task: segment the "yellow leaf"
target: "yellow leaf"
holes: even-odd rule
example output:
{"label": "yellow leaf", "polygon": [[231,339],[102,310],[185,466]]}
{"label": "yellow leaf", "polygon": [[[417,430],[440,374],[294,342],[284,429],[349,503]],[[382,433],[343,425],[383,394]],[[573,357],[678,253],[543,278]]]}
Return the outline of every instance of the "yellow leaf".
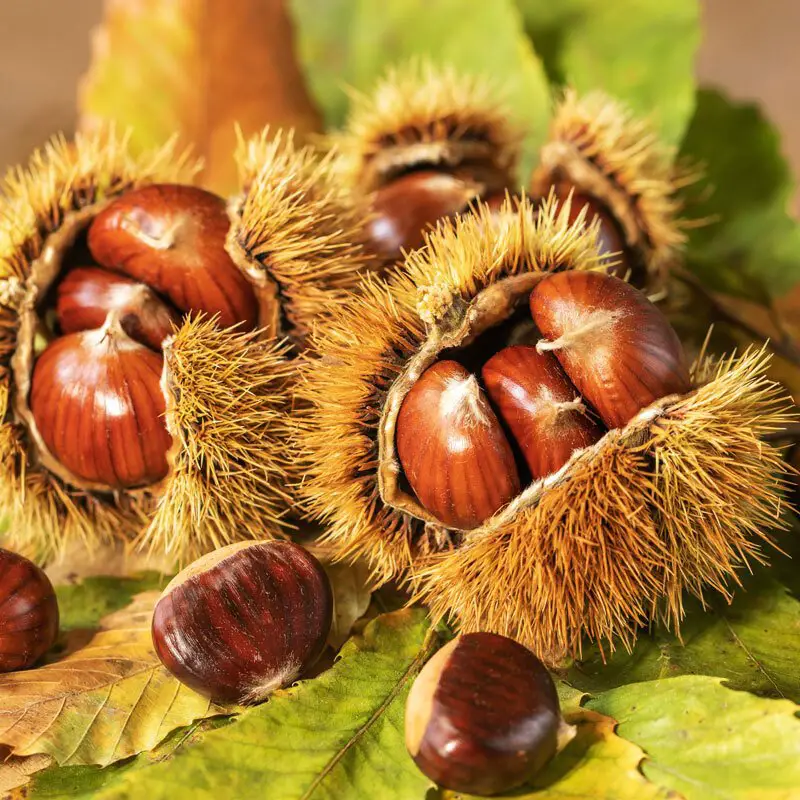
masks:
{"label": "yellow leaf", "polygon": [[92,61],[79,89],[79,128],[85,130],[110,122],[133,128],[132,147],[143,150],[163,143],[176,133],[184,144],[192,144],[205,163],[202,183],[223,194],[232,191],[236,185],[235,148],[235,124],[239,124],[246,136],[258,131],[268,124],[295,128],[300,134],[319,129],[320,118],[310,99],[295,58],[292,27],[281,0],[106,0],[104,20],[94,33]]}
{"label": "yellow leaf", "polygon": [[36,755],[27,757],[7,756],[7,749],[0,746],[0,794],[3,798],[24,797],[24,793],[11,792],[15,789],[18,789],[28,783],[33,774],[49,766],[53,762],[49,755]]}
{"label": "yellow leaf", "polygon": [[173,678],[160,664],[151,644],[150,621],[158,592],[148,592],[137,596],[129,607],[103,618],[100,628],[86,644],[58,661],[36,669],[0,675],[0,740],[16,757],[47,753],[60,765],[108,764],[152,748],[174,729],[223,711]]}

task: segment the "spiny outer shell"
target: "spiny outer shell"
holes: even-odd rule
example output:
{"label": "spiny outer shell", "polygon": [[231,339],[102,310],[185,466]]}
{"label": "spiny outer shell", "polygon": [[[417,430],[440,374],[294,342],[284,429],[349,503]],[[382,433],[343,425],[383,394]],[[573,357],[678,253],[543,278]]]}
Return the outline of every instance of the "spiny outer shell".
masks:
{"label": "spiny outer shell", "polygon": [[453,169],[466,162],[482,167],[485,173],[474,177],[488,178],[500,188],[510,181],[518,157],[521,135],[511,124],[496,87],[486,78],[458,74],[452,67],[438,67],[427,61],[413,60],[403,66],[391,70],[377,85],[370,95],[353,93],[350,116],[345,130],[331,139],[343,154],[339,169],[343,183],[353,191],[363,193],[373,190],[397,173],[422,164]]}
{"label": "spiny outer shell", "polygon": [[626,106],[598,91],[579,97],[574,90],[567,90],[554,112],[548,141],[541,150],[540,163],[532,176],[532,193],[540,197],[547,197],[553,184],[565,179],[580,191],[596,197],[610,209],[622,228],[628,245],[647,271],[648,287],[651,291],[663,290],[669,268],[686,239],[678,214],[682,206],[676,196],[676,190],[696,180],[697,175],[675,164],[675,151],[663,144],[649,122],[636,118]]}
{"label": "spiny outer shell", "polygon": [[[127,137],[108,131],[77,137],[74,144],[58,137],[33,156],[28,167],[13,169],[5,179],[0,236],[0,514],[8,520],[7,545],[44,560],[77,536],[88,543],[144,535],[149,544],[170,549],[180,558],[187,558],[232,538],[261,538],[278,533],[279,505],[286,507],[280,467],[286,432],[278,407],[286,403],[284,347],[273,340],[258,343],[256,334],[226,334],[199,320],[188,320],[173,341],[165,379],[176,445],[172,454],[174,470],[161,485],[142,491],[95,496],[73,490],[37,463],[25,429],[13,419],[10,400],[15,390],[9,364],[16,348],[19,310],[36,290],[31,274],[35,261],[48,252],[48,237],[74,215],[84,213],[131,188],[153,182],[188,181],[197,167],[169,146],[135,160],[127,153]],[[191,396],[194,391],[209,392],[205,397]],[[224,531],[221,519],[223,513],[229,516]],[[230,454],[227,460],[221,455],[225,446]],[[186,418],[195,413],[194,426]]]}
{"label": "spiny outer shell", "polygon": [[364,247],[369,212],[357,203],[336,178],[338,156],[332,152],[319,159],[311,148],[296,149],[291,134],[278,132],[271,140],[268,130],[246,142],[241,140],[237,155],[244,192],[242,196],[231,201],[229,208],[232,223],[227,246],[229,253],[257,286],[273,286],[280,305],[281,316],[275,318],[271,332],[301,344],[315,318],[331,303],[342,302],[348,289],[352,289],[369,265],[369,257]]}
{"label": "spiny outer shell", "polygon": [[379,489],[378,469],[398,470],[398,465],[381,465],[378,442],[385,401],[415,355],[450,317],[468,318],[471,301],[486,287],[527,271],[595,268],[594,230],[582,231],[583,219],[568,227],[565,209],[548,202],[535,220],[526,200],[514,215],[507,213],[495,236],[486,236],[487,215],[440,225],[424,249],[409,257],[407,274],[365,282],[363,293],[319,330],[314,346],[320,358],[306,362],[300,391],[312,410],[298,425],[297,442],[308,473],[300,490],[312,514],[328,524],[326,538],[340,558],[367,557],[378,581],[403,578],[437,617],[450,616],[464,631],[489,630],[517,638],[551,663],[580,651],[582,637],[631,645],[638,626],[660,615],[676,628],[682,613],[681,596],[684,589],[701,596],[706,585],[726,592],[736,569],[761,556],[757,540],[780,524],[783,461],[759,436],[785,423],[789,403],[764,375],[767,358],[762,350],[720,363],[710,375],[695,375],[699,389],[687,396],[666,398],[643,412],[623,430],[612,431],[595,446],[578,452],[560,472],[532,485],[479,529],[467,532],[446,531],[386,505]]}

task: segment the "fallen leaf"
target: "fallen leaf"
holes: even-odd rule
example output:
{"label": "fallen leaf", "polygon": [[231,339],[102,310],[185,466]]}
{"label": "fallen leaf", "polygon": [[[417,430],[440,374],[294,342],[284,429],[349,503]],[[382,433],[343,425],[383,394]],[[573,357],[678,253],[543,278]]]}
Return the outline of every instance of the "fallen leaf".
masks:
{"label": "fallen leaf", "polygon": [[94,33],[91,64],[79,88],[79,129],[86,130],[111,122],[132,128],[131,146],[141,150],[162,144],[175,133],[206,161],[201,178],[203,184],[223,194],[236,188],[236,169],[233,157],[236,144],[235,125],[239,124],[247,137],[268,124],[294,128],[301,133],[317,130],[320,122],[294,55],[292,26],[281,0],[238,0],[234,4],[223,0],[106,0],[104,20]]}
{"label": "fallen leaf", "polygon": [[29,782],[32,775],[48,767],[52,762],[51,756],[41,754],[25,757],[7,756],[7,748],[0,747],[0,794],[3,798],[15,796],[6,794],[23,786]]}

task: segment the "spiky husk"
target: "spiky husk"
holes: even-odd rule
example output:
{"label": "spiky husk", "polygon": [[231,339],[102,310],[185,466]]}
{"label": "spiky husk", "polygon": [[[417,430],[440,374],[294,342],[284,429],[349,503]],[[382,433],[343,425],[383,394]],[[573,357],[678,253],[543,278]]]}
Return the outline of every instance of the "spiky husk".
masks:
{"label": "spiky husk", "polygon": [[511,176],[517,161],[521,135],[511,124],[498,89],[486,78],[460,74],[450,66],[435,66],[430,61],[413,60],[402,66],[391,69],[370,94],[353,93],[351,111],[345,130],[330,138],[342,155],[339,169],[342,181],[353,191],[362,193],[372,191],[395,174],[415,166],[426,165],[453,168],[466,161],[479,163],[498,176],[500,185]]}
{"label": "spiky husk", "polygon": [[378,581],[404,579],[436,617],[449,617],[464,630],[492,630],[518,638],[553,664],[566,653],[579,654],[583,637],[630,645],[639,626],[659,617],[677,628],[684,590],[702,596],[705,586],[727,592],[738,568],[761,557],[759,543],[768,537],[761,531],[780,525],[782,462],[777,452],[759,439],[785,422],[787,403],[764,375],[767,356],[755,350],[696,373],[698,389],[685,397],[670,397],[646,410],[622,430],[611,431],[597,445],[575,454],[567,467],[532,486],[478,530],[449,533],[385,502],[379,482],[382,455],[379,444],[388,399],[410,363],[452,315],[468,319],[472,300],[509,278],[529,272],[598,268],[594,229],[585,230],[582,217],[568,225],[568,210],[547,202],[536,219],[524,199],[514,215],[505,211],[505,224],[487,236],[488,214],[440,225],[426,248],[410,255],[407,271],[385,280],[370,279],[348,308],[339,309],[315,337],[316,360],[306,359],[300,391],[310,408],[307,419],[298,423],[297,442],[308,472],[300,490],[311,514],[326,523],[326,540],[340,558],[366,557]]}
{"label": "spiky husk", "polygon": [[664,288],[669,267],[685,242],[684,224],[679,217],[681,204],[676,194],[678,189],[696,180],[697,173],[675,163],[675,149],[666,146],[648,121],[638,118],[623,104],[598,91],[580,97],[574,90],[567,90],[554,111],[548,141],[541,150],[540,163],[532,177],[532,193],[546,198],[552,185],[562,179],[568,180],[576,189],[597,197],[611,210],[623,230],[627,243],[646,271],[649,288],[655,292]]}
{"label": "spiky husk", "polygon": [[280,133],[271,138],[268,130],[246,142],[240,139],[237,155],[244,193],[230,203],[232,225],[227,248],[257,285],[274,287],[280,311],[272,333],[301,343],[313,321],[329,303],[342,302],[347,288],[351,290],[370,263],[364,247],[368,214],[336,178],[338,156],[332,152],[320,158],[310,147],[296,149],[291,134]]}
{"label": "spiky husk", "polygon": [[174,440],[171,472],[161,484],[142,490],[95,495],[66,484],[41,466],[25,428],[16,421],[10,402],[15,393],[11,360],[17,346],[19,310],[39,291],[33,269],[40,256],[58,260],[53,242],[79,219],[84,226],[107,201],[131,188],[153,182],[189,181],[197,166],[169,146],[136,159],[128,153],[126,138],[111,131],[79,137],[71,144],[60,136],[34,155],[27,168],[14,169],[5,180],[0,229],[0,515],[8,521],[4,542],[46,561],[76,538],[91,547],[109,539],[139,540],[150,547],[172,554],[178,563],[233,539],[264,538],[281,533],[282,512],[289,505],[285,490],[287,389],[286,346],[262,334],[218,330],[211,322],[189,318],[178,331],[165,354],[164,388],[168,403],[168,421]]}
{"label": "spiky husk", "polygon": [[186,563],[203,554],[236,541],[280,536],[284,529],[283,518],[291,502],[286,486],[291,466],[285,443],[288,437],[287,386],[294,369],[286,358],[288,344],[259,340],[257,332],[237,333],[218,329],[211,320],[189,319],[165,346],[164,388],[167,399],[167,426],[176,443],[170,473],[159,494],[157,509],[140,542],[151,550],[174,554],[178,563]]}

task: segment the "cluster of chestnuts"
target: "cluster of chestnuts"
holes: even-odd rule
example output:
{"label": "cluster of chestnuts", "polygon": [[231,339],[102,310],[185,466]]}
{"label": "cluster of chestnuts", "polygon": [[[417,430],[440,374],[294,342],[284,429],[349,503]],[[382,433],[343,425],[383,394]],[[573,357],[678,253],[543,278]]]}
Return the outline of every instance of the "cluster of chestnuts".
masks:
{"label": "cluster of chestnuts", "polygon": [[[503,346],[481,365],[482,384],[457,358],[440,360],[423,372],[403,400],[396,423],[397,452],[405,477],[423,507],[445,526],[466,530],[478,527],[520,493],[522,487],[559,471],[575,452],[598,442],[608,430],[623,427],[644,408],[667,396],[685,394],[691,387],[680,341],[664,316],[642,293],[616,277],[599,272],[570,271],[544,277],[530,292],[529,307],[534,327],[526,327],[521,337],[528,342]],[[518,467],[515,452],[521,454],[522,462]]]}
{"label": "cluster of chestnuts", "polygon": [[31,379],[30,404],[33,433],[56,463],[54,471],[78,487],[104,491],[139,488],[157,483],[166,476],[171,438],[165,423],[165,397],[160,385],[163,367],[162,346],[188,313],[217,318],[220,326],[250,330],[258,324],[258,307],[253,289],[224,250],[229,223],[224,200],[192,186],[154,184],[122,194],[97,215],[88,226],[85,252],[78,250],[71,256],[76,262],[54,287],[53,321],[52,339],[36,359]]}

